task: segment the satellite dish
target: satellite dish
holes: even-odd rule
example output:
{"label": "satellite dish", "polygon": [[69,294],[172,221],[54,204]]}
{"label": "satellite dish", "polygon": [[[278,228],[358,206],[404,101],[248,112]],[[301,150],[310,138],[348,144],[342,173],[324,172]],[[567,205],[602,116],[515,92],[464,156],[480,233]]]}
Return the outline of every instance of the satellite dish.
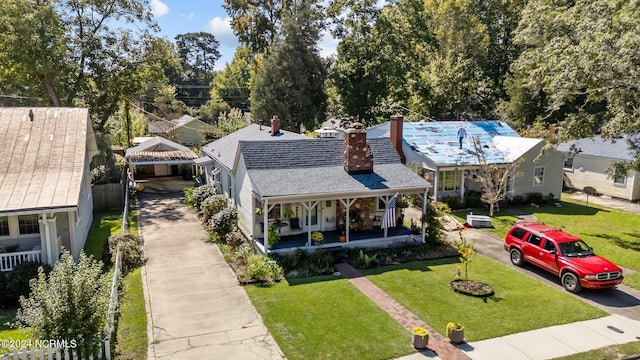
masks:
{"label": "satellite dish", "polygon": [[587,195],[586,205],[588,206],[588,203],[589,195],[593,195],[597,194],[597,192],[595,188],[590,186],[586,186],[588,187],[584,187],[583,190]]}

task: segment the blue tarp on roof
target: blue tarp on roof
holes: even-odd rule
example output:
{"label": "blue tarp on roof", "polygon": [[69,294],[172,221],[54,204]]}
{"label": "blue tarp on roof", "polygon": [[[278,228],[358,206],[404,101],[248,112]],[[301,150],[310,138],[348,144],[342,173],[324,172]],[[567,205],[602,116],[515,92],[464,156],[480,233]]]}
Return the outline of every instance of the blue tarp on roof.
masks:
{"label": "blue tarp on roof", "polygon": [[[495,147],[494,140],[495,136],[520,137],[511,127],[500,121],[449,121],[447,122],[404,122],[403,127],[403,139],[412,147],[424,154],[437,163],[477,163],[477,157],[474,151],[473,139],[479,139],[488,163],[504,163],[509,153],[500,150]],[[458,136],[457,138],[458,128],[462,124],[466,132],[466,136],[463,141],[462,149],[459,149]]]}

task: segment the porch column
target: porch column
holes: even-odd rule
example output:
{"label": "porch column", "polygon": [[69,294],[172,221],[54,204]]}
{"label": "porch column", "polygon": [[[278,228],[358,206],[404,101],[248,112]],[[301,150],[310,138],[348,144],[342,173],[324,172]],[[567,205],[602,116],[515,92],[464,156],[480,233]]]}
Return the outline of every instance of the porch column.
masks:
{"label": "porch column", "polygon": [[434,183],[433,187],[434,191],[434,197],[435,201],[438,201],[438,197],[439,179],[439,175],[440,169],[436,169],[435,173],[434,174],[434,178],[433,183]]}
{"label": "porch column", "polygon": [[461,174],[460,195],[460,202],[463,203],[464,203],[465,185],[465,170],[461,170]]}
{"label": "porch column", "polygon": [[[53,241],[52,248],[52,258],[54,259],[54,263],[59,259],[61,250],[58,241],[58,237],[56,221],[56,217],[48,217],[47,220],[49,233],[52,243]],[[74,249],[69,249],[69,250],[75,259],[76,255]],[[78,254],[79,257],[79,251]],[[49,215],[52,216],[54,215]]]}
{"label": "porch column", "polygon": [[46,258],[46,263],[50,265],[54,264],[52,256],[52,250],[50,234],[49,228],[49,224],[47,220],[47,215],[43,212],[41,216],[41,218],[40,222],[43,226],[44,230],[44,236],[45,248],[47,253]]}
{"label": "porch column", "polygon": [[426,189],[423,195],[423,204],[422,211],[421,224],[422,224],[421,229],[422,237],[421,239],[422,243],[426,243],[425,237],[426,235],[426,226],[425,221],[422,220],[424,217],[426,212],[426,208],[429,200],[428,197],[428,189]]}
{"label": "porch column", "polygon": [[269,253],[268,246],[268,218],[269,208],[268,199],[265,199],[263,203],[263,244],[265,253]]}
{"label": "porch column", "polygon": [[349,210],[351,205],[355,202],[357,198],[349,199],[348,197],[345,202],[345,200],[339,199],[339,200],[345,208],[346,209],[345,214],[345,236],[347,244],[350,240],[350,225],[349,227],[350,221],[350,212]]}
{"label": "porch column", "polygon": [[313,202],[313,204],[310,200],[309,202],[301,202],[302,206],[307,210],[307,222],[306,220],[307,228],[307,241],[306,246],[311,246],[311,209],[316,206],[317,206],[318,202],[318,201]]}

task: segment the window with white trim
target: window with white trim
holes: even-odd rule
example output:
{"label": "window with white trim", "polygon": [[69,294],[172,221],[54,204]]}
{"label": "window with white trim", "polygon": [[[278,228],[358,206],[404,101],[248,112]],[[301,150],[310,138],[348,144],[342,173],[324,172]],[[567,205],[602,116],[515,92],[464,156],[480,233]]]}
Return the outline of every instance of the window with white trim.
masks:
{"label": "window with white trim", "polygon": [[539,186],[543,186],[544,184],[544,166],[534,167],[533,187]]}
{"label": "window with white trim", "polygon": [[10,236],[9,227],[8,217],[0,217],[0,236]]}
{"label": "window with white trim", "polygon": [[572,157],[566,157],[564,161],[564,169],[571,170],[573,170],[573,162],[574,158]]}
{"label": "window with white trim", "polygon": [[20,235],[36,234],[40,234],[40,229],[38,219],[38,215],[34,214],[35,215],[24,215],[18,216],[19,230]]}
{"label": "window with white trim", "polygon": [[613,182],[615,186],[619,186],[623,187],[626,186],[626,176],[619,176],[613,178]]}

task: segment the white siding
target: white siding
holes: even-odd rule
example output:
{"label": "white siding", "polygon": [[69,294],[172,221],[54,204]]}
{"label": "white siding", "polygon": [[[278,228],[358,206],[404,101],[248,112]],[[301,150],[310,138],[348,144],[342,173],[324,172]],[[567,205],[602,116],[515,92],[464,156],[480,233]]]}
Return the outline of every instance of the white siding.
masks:
{"label": "white siding", "polygon": [[590,186],[595,188],[598,193],[618,198],[629,200],[635,200],[640,199],[640,189],[638,177],[635,171],[631,171],[627,176],[625,185],[614,184],[613,178],[611,178],[606,174],[606,170],[613,160],[609,159],[583,155],[578,154],[573,160],[573,169],[566,169],[565,173],[570,182],[570,187],[581,190],[585,187]]}
{"label": "white siding", "polygon": [[244,159],[241,157],[238,163],[235,178],[235,187],[238,193],[237,200],[238,224],[239,228],[248,236],[253,235],[255,217],[253,213],[253,197],[252,193],[253,191],[250,179],[247,174]]}
{"label": "white siding", "polygon": [[[545,196],[553,193],[554,199],[559,199],[562,191],[563,168],[564,158],[562,154],[555,150],[548,151],[541,156],[539,160],[535,161],[545,143],[540,143],[523,155],[524,161],[517,170],[517,176],[514,182],[514,194],[540,193]],[[534,186],[534,172],[536,167],[544,167],[544,182],[542,186]]]}

